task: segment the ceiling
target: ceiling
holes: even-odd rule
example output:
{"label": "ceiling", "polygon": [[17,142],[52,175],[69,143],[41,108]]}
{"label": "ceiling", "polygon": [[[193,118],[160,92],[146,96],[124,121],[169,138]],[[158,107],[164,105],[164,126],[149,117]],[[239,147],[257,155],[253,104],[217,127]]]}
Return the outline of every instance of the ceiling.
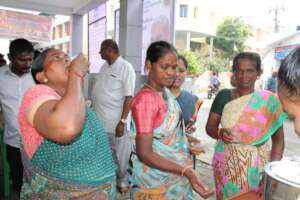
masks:
{"label": "ceiling", "polygon": [[49,14],[53,14],[68,15],[77,14],[81,15],[86,13],[93,8],[97,7],[101,3],[107,1],[105,0],[0,0],[0,6],[10,7],[12,8],[28,10],[36,11]]}

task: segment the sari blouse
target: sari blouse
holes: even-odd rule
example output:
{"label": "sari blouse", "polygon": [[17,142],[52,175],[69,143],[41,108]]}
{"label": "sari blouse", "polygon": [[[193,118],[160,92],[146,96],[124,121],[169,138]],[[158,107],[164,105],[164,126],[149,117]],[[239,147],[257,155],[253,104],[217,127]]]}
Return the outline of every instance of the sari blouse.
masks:
{"label": "sari blouse", "polygon": [[143,134],[147,134],[151,133],[152,134],[154,129],[160,126],[163,121],[167,111],[167,106],[162,96],[157,92],[149,88],[142,88],[134,98],[133,100],[132,107],[132,116],[136,126],[136,130],[138,135]]}

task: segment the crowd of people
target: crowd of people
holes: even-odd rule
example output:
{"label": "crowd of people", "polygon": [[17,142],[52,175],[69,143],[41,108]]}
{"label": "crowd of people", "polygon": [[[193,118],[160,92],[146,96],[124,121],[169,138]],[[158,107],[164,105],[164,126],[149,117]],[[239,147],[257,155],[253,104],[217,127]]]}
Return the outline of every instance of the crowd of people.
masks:
{"label": "crowd of people", "polygon": [[[145,64],[147,79],[141,88],[135,93],[136,78],[133,66],[120,55],[118,45],[111,39],[104,40],[99,48],[99,55],[106,61],[93,82],[90,107],[83,94],[83,83],[89,68],[88,60],[81,54],[71,60],[67,54],[60,50],[52,48],[36,53],[31,43],[25,39],[15,39],[10,44],[8,57],[10,62],[0,68],[0,103],[4,118],[4,142],[7,147],[7,154],[14,193],[19,199],[116,199],[118,194],[130,192],[131,199],[195,199],[195,193],[206,199],[216,193],[216,200],[245,198],[258,199],[262,198],[263,184],[263,169],[268,162],[282,159],[284,147],[283,123],[287,117],[295,121],[296,132],[300,135],[300,113],[299,109],[300,77],[300,48],[295,50],[282,62],[278,75],[278,98],[275,93],[264,90],[256,90],[254,86],[256,81],[262,73],[260,55],[250,52],[243,52],[236,55],[233,61],[232,72],[233,88],[220,90],[212,104],[206,126],[206,131],[209,136],[216,140],[215,151],[212,162],[216,189],[208,188],[195,169],[195,156],[202,152],[201,139],[191,136],[196,129],[195,124],[203,100],[181,88],[188,71],[188,62],[172,45],[164,41],[158,41],[151,43],[147,50]],[[273,143],[270,151],[266,145],[269,139]]]}

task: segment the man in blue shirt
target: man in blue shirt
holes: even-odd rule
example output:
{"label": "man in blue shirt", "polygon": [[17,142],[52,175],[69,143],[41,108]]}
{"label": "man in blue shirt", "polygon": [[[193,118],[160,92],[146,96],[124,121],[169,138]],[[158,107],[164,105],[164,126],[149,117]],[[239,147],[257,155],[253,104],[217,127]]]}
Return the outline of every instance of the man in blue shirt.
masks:
{"label": "man in blue shirt", "polygon": [[277,78],[278,72],[273,72],[271,77],[269,77],[266,81],[264,89],[272,92],[275,93],[277,92],[277,87],[278,83],[277,82]]}

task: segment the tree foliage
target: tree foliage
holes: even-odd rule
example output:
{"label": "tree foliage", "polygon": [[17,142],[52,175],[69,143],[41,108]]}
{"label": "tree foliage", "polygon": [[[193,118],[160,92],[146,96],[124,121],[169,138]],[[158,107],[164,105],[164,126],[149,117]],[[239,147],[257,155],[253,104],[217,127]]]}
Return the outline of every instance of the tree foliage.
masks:
{"label": "tree foliage", "polygon": [[218,56],[219,57],[215,56],[211,59],[208,57],[199,58],[200,62],[200,64],[205,70],[209,70],[213,71],[220,72],[230,71],[229,62],[229,60]]}
{"label": "tree foliage", "polygon": [[215,56],[211,59],[208,57],[203,57],[197,56],[194,52],[188,51],[183,51],[181,52],[180,52],[186,59],[188,63],[188,70],[189,74],[194,75],[198,75],[208,70],[211,70],[219,72],[230,71],[229,63],[229,59],[222,58],[221,56]]}
{"label": "tree foliage", "polygon": [[193,75],[199,74],[199,73],[203,72],[202,66],[201,66],[199,62],[199,58],[195,55],[196,54],[190,51],[183,51],[181,52],[180,52],[186,59],[188,63],[188,72]]}
{"label": "tree foliage", "polygon": [[216,37],[214,40],[214,47],[218,48],[218,49],[222,50],[223,57],[231,59],[234,53],[244,51],[245,47],[245,44],[246,40],[253,36],[252,31],[250,28],[241,18],[237,17],[226,17],[222,23],[218,25],[217,30]]}

